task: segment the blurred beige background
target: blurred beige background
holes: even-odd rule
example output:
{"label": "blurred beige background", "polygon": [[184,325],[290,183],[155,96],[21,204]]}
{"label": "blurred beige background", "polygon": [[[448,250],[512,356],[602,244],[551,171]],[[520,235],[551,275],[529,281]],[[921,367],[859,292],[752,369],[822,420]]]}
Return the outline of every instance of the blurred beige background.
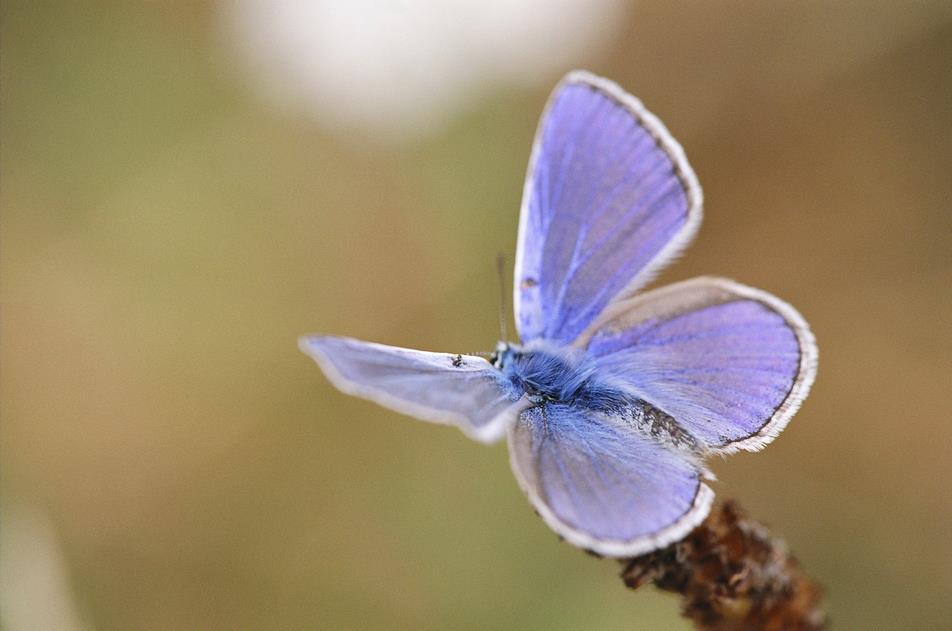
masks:
{"label": "blurred beige background", "polygon": [[564,71],[579,65],[610,77],[640,97],[682,141],[706,191],[706,219],[697,242],[660,282],[718,273],[773,292],[794,304],[812,324],[820,344],[820,370],[814,392],[781,438],[764,452],[714,462],[719,497],[733,496],[785,538],[807,569],[827,587],[830,614],[839,629],[937,629],[947,624],[952,581],[950,376],[952,292],[952,11],[948,2],[726,3],[431,2],[273,3],[249,0],[231,3],[4,3],[0,27],[2,258],[2,515],[0,523],[0,618],[4,629],[486,629],[683,629],[673,596],[623,589],[615,566],[561,544],[531,511],[511,477],[504,445],[482,448],[453,430],[417,423],[334,391],[295,345],[299,333],[328,332],[419,348],[465,352],[491,349],[497,339],[495,254],[513,255],[517,214],[531,138],[547,92]]}

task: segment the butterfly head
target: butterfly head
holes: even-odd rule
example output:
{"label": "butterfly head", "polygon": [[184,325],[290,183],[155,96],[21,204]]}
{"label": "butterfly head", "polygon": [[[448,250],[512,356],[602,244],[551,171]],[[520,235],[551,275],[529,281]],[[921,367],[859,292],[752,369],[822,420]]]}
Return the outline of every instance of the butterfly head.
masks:
{"label": "butterfly head", "polygon": [[490,361],[498,370],[503,370],[512,363],[513,359],[520,349],[520,346],[501,340],[496,345],[495,349],[490,357]]}

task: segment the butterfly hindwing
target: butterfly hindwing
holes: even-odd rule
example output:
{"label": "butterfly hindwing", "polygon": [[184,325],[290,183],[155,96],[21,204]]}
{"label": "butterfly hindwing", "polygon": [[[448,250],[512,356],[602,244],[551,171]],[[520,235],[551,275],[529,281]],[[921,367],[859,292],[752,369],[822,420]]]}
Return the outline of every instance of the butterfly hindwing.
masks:
{"label": "butterfly hindwing", "polygon": [[702,482],[702,468],[684,453],[665,447],[632,428],[622,419],[567,404],[547,404],[524,411],[508,433],[512,469],[530,501],[548,525],[569,542],[606,556],[632,556],[645,553],[683,537],[707,515],[713,496],[712,490]]}
{"label": "butterfly hindwing", "polygon": [[517,325],[523,342],[543,338],[563,344],[571,343],[613,298],[633,293],[686,245],[696,231],[701,217],[701,190],[681,148],[659,120],[613,82],[579,71],[568,74],[551,95],[536,135],[523,198],[516,255],[514,298]]}
{"label": "butterfly hindwing", "polygon": [[725,279],[699,278],[664,287],[609,306],[599,321],[599,327],[587,343],[588,351],[595,356],[598,369],[618,382],[626,385],[633,393],[674,417],[678,423],[712,450],[724,453],[740,450],[758,450],[778,435],[806,396],[816,374],[817,352],[813,335],[803,318],[789,305],[767,293]]}
{"label": "butterfly hindwing", "polygon": [[472,438],[485,442],[499,440],[524,406],[520,400],[523,391],[517,389],[483,358],[476,356],[419,351],[331,336],[302,337],[300,345],[303,351],[315,359],[335,386],[347,393],[369,399],[393,410],[429,421],[456,425]]}

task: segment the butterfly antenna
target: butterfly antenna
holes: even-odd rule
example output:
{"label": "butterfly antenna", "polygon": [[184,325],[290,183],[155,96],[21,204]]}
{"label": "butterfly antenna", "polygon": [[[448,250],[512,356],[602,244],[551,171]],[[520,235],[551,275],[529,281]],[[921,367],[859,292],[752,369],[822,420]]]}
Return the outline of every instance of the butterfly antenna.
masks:
{"label": "butterfly antenna", "polygon": [[505,256],[502,254],[498,254],[496,260],[496,264],[499,283],[499,320],[501,336],[500,340],[504,342],[508,341],[507,329],[506,306],[505,268]]}

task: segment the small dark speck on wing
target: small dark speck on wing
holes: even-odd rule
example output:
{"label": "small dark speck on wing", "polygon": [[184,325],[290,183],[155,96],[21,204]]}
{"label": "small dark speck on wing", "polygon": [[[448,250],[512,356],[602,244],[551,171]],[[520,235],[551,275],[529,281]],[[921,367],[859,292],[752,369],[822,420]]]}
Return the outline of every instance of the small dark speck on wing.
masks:
{"label": "small dark speck on wing", "polygon": [[463,364],[463,360],[461,355],[457,354],[452,360],[452,365],[457,368],[462,366]]}
{"label": "small dark speck on wing", "polygon": [[526,277],[521,281],[520,286],[521,289],[530,289],[538,285],[538,281],[531,277]]}

